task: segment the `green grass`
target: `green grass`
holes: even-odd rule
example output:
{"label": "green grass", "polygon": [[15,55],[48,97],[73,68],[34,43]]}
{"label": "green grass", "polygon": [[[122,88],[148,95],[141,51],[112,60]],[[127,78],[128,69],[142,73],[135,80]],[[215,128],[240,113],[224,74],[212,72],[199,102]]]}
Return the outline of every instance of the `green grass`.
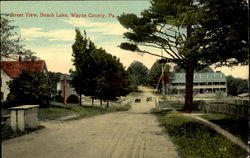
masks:
{"label": "green grass", "polygon": [[244,158],[247,156],[247,152],[224,137],[208,127],[189,117],[183,115],[177,112],[154,110],[153,112],[157,117],[159,121],[161,126],[163,126],[165,131],[171,138],[173,142],[177,147],[178,152],[180,157],[187,158]]}
{"label": "green grass", "polygon": [[250,138],[250,135],[248,125],[248,119],[243,117],[239,117],[226,114],[214,113],[206,113],[208,114],[201,115],[201,117],[214,123],[218,125],[224,129],[228,131],[234,135],[240,138],[247,144],[248,138]]}
{"label": "green grass", "polygon": [[126,111],[130,109],[131,108],[130,104],[129,104],[122,106],[116,105],[118,106],[111,106],[108,108],[104,107],[88,106],[80,106],[76,104],[66,104],[66,105],[59,103],[53,103],[48,107],[39,109],[38,114],[39,120],[55,120],[62,117],[73,114],[76,114],[76,117],[70,118],[67,120],[73,120],[85,117],[90,117],[96,115],[119,111]]}
{"label": "green grass", "polygon": [[53,107],[47,107],[45,108],[39,108],[38,113],[38,119],[41,120],[53,120],[61,117],[66,116],[73,113],[74,112],[70,110],[65,108]]}

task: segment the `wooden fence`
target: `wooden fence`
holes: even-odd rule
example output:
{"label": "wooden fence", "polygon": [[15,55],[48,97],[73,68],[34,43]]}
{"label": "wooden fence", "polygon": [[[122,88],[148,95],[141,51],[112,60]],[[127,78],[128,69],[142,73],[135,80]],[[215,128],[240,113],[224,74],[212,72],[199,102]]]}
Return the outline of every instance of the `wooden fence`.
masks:
{"label": "wooden fence", "polygon": [[199,110],[207,112],[214,112],[223,113],[240,116],[243,117],[248,117],[250,107],[249,104],[249,100],[240,99],[236,99],[234,100],[222,100],[218,101],[214,100],[208,101],[200,101],[199,105],[197,106]]}
{"label": "wooden fence", "polygon": [[[198,100],[193,102],[193,110],[199,110],[205,112],[213,112],[222,113],[240,116],[243,117],[248,117],[250,113],[250,109],[249,100],[245,99],[223,99],[221,100]],[[182,109],[184,104],[183,102],[173,102],[159,101],[158,105],[159,105],[160,108],[180,108],[182,105]],[[179,106],[175,106],[178,105],[179,103]]]}

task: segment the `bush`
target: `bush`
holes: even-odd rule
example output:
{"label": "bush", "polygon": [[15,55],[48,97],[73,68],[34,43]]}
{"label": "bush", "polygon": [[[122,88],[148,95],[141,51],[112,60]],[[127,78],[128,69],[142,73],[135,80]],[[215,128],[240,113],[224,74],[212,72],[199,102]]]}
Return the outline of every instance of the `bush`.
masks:
{"label": "bush", "polygon": [[47,77],[43,73],[39,72],[35,72],[23,71],[24,72],[20,73],[19,77],[12,80],[11,80],[8,84],[10,91],[9,96],[8,94],[7,100],[10,104],[15,105],[30,105],[35,104],[44,105],[48,104],[51,98],[50,97],[50,85],[49,85]]}
{"label": "bush", "polygon": [[60,95],[56,95],[55,98],[55,102],[58,102],[63,103],[64,102],[64,98]]}
{"label": "bush", "polygon": [[77,95],[73,94],[68,97],[66,102],[69,103],[79,103],[80,101],[79,102],[79,97]]}

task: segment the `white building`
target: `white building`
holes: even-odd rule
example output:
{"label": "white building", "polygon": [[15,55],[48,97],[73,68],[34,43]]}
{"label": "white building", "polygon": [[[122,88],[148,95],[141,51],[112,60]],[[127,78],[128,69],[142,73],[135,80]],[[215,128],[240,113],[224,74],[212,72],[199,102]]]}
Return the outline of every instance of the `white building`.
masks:
{"label": "white building", "polygon": [[72,82],[72,77],[69,77],[71,76],[64,74],[66,75],[62,75],[60,76],[60,80],[57,84],[57,92],[61,91],[62,93],[62,97],[64,93],[64,76],[66,80],[65,93],[66,91],[66,100],[70,95],[75,94],[77,93],[75,92],[73,86],[72,88],[71,80]]}
{"label": "white building", "polygon": [[[194,73],[193,84],[193,92],[194,96],[207,97],[212,97],[216,96],[218,92],[220,92],[222,96],[227,96],[227,85],[226,78],[224,74],[220,72],[208,72],[204,73]],[[185,93],[185,85],[186,81],[185,80],[185,73],[174,73],[172,83],[172,88],[175,89],[177,94],[184,93]]]}

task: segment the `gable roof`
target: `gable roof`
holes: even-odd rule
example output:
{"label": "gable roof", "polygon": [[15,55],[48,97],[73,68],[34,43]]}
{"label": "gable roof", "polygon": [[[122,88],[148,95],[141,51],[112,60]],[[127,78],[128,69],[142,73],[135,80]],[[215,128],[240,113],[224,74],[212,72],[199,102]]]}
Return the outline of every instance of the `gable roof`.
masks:
{"label": "gable roof", "polygon": [[23,70],[32,71],[42,72],[45,65],[45,61],[43,60],[40,60],[36,61],[1,61],[1,65],[0,69],[3,70],[6,74],[12,78],[15,78],[19,76],[19,75]]}
{"label": "gable roof", "polygon": [[[226,82],[226,78],[224,74],[225,73],[217,72],[208,72],[206,73],[194,73],[194,78],[193,82],[195,83],[206,82]],[[187,82],[185,80],[185,73],[174,73],[174,75],[172,83],[183,83]]]}

